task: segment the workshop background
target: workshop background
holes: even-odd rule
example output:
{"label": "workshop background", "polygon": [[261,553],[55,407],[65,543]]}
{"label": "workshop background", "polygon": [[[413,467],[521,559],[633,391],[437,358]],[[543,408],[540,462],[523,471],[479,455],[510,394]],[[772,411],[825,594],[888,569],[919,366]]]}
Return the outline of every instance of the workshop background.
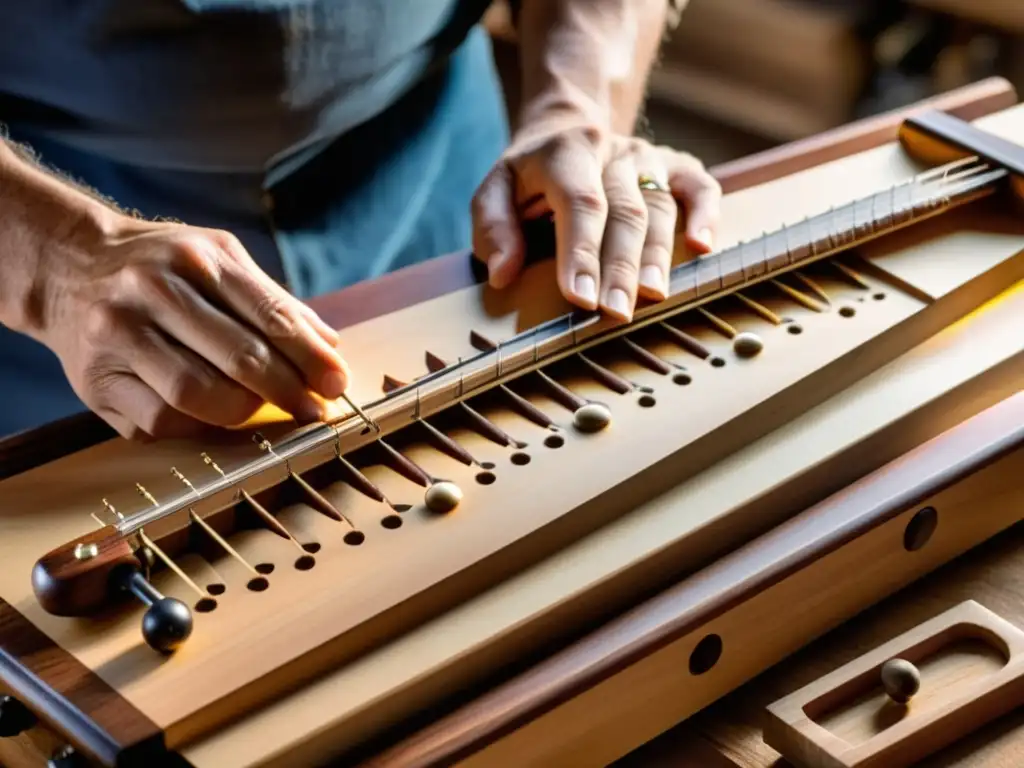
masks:
{"label": "workshop background", "polygon": [[[1024,95],[1024,0],[690,0],[677,29],[666,40],[660,62],[651,79],[647,118],[653,139],[693,153],[709,166],[833,128],[851,120],[889,110],[995,75],[1006,77]],[[487,21],[495,41],[495,55],[505,82],[510,109],[514,115],[516,86],[516,46],[504,2],[497,0]]]}

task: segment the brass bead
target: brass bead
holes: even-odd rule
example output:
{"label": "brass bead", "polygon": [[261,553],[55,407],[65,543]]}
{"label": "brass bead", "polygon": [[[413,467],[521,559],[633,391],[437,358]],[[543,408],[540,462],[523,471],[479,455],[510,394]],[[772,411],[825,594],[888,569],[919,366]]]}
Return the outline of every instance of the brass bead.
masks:
{"label": "brass bead", "polygon": [[750,332],[741,332],[734,337],[733,342],[733,348],[737,355],[744,358],[750,358],[755,356],[763,350],[763,340],[757,334]]}
{"label": "brass bead", "polygon": [[590,433],[597,432],[607,427],[611,421],[611,411],[605,406],[598,403],[587,403],[575,411],[573,419],[574,426],[579,430],[583,432]]}
{"label": "brass bead", "polygon": [[440,481],[430,485],[425,494],[425,504],[430,511],[439,514],[445,514],[455,509],[462,500],[463,493],[460,487],[451,481]]}

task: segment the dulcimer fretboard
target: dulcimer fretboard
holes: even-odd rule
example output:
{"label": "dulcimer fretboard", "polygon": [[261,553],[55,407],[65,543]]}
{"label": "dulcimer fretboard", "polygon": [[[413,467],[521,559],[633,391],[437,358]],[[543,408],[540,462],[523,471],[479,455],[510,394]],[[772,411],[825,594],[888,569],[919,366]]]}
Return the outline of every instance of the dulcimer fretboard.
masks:
{"label": "dulcimer fretboard", "polygon": [[665,300],[638,307],[630,324],[617,323],[598,312],[575,311],[555,318],[470,357],[462,359],[360,407],[363,415],[354,413],[295,432],[251,462],[168,501],[120,519],[116,524],[121,535],[131,535],[152,522],[235,486],[306,453],[334,443],[340,453],[354,450],[384,434],[398,429],[499,384],[609,339],[690,309],[711,300],[843,251],[992,193],[1007,172],[970,158],[932,170],[895,186],[753,239],[674,267],[669,278],[669,295]]}

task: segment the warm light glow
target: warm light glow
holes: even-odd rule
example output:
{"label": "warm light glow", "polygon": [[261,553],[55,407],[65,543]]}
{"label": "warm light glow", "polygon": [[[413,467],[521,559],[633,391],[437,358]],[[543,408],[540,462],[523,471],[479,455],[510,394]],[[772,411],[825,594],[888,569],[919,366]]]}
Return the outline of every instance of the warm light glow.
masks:
{"label": "warm light glow", "polygon": [[1024,280],[1021,280],[997,296],[961,317],[952,327],[956,327],[971,322],[978,316],[986,312],[994,310],[996,306],[1003,304],[1024,293]]}

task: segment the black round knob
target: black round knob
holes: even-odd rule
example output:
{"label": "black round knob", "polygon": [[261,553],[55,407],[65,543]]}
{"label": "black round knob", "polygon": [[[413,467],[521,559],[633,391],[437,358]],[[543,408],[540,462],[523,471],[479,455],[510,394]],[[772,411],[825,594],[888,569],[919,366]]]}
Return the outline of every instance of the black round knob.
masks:
{"label": "black round knob", "polygon": [[180,600],[165,597],[154,602],[143,616],[142,627],[143,636],[150,647],[162,653],[170,653],[177,649],[191,634],[193,627],[192,611]]}
{"label": "black round knob", "polygon": [[17,736],[34,726],[37,721],[33,713],[18,700],[10,696],[1,696],[0,701],[0,738],[9,738]]}

